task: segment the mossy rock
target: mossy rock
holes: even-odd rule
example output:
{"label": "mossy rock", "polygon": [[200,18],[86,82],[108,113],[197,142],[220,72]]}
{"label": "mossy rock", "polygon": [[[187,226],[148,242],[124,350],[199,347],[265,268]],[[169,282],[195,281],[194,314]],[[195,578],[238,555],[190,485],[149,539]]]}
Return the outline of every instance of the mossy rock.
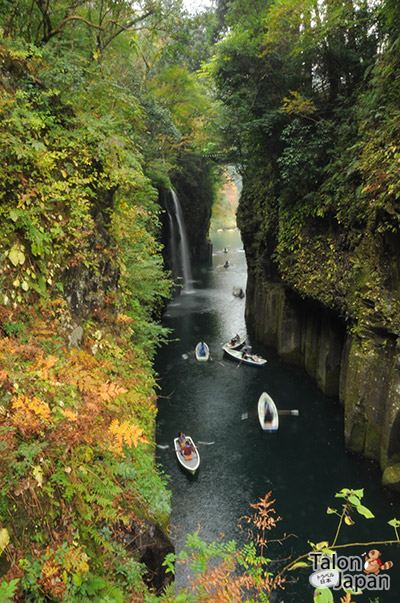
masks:
{"label": "mossy rock", "polygon": [[400,463],[397,463],[386,468],[383,474],[382,479],[382,485],[390,488],[400,493]]}
{"label": "mossy rock", "polygon": [[365,456],[375,460],[379,460],[380,453],[380,449],[382,437],[382,430],[380,426],[374,422],[370,421],[367,425],[366,431],[366,435],[364,447],[364,452]]}

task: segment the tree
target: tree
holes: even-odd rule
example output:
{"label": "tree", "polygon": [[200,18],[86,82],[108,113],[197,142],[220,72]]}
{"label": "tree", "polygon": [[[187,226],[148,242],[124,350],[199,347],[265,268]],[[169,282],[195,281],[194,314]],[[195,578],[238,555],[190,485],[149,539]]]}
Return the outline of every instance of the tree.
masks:
{"label": "tree", "polygon": [[103,0],[95,5],[85,0],[68,1],[64,0],[51,0],[47,3],[43,0],[24,0],[23,3],[15,2],[8,7],[8,11],[3,15],[5,36],[9,36],[12,32],[18,30],[25,37],[27,41],[36,44],[46,44],[53,38],[63,36],[68,28],[73,37],[74,28],[78,26],[84,26],[96,34],[96,53],[101,53],[113,39],[123,32],[138,28],[151,16],[161,9],[158,0],[139,0],[132,3],[125,0],[117,0],[108,2]]}

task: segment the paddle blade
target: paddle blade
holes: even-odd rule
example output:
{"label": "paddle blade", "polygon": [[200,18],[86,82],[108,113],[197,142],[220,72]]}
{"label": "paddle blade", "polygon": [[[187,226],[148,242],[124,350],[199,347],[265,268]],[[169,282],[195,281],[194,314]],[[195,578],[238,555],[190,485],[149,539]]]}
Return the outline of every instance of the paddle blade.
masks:
{"label": "paddle blade", "polygon": [[249,413],[243,413],[241,416],[241,420],[245,420],[249,418]]}
{"label": "paddle blade", "polygon": [[214,441],[210,442],[199,441],[198,444],[201,445],[212,445],[216,443]]}
{"label": "paddle blade", "polygon": [[298,416],[299,414],[299,410],[295,409],[291,410],[278,410],[278,414],[281,415],[287,415]]}
{"label": "paddle blade", "polygon": [[157,444],[156,447],[163,450],[166,449],[170,448],[169,447],[169,445],[163,445]]}

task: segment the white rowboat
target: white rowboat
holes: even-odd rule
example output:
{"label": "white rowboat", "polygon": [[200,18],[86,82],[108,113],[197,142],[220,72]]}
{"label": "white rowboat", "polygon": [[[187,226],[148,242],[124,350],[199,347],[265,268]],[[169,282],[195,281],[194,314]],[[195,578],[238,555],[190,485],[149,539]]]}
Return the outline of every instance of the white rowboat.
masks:
{"label": "white rowboat", "polygon": [[190,456],[185,457],[183,454],[182,449],[179,442],[179,438],[174,438],[174,446],[177,458],[179,462],[185,469],[194,474],[199,467],[200,463],[200,456],[198,450],[190,436],[186,436],[186,440],[188,440],[194,449]]}
{"label": "white rowboat", "polygon": [[256,366],[262,366],[266,364],[267,360],[255,354],[246,353],[245,351],[241,350],[232,349],[228,344],[223,344],[222,348],[225,352],[233,358],[241,363]]}
{"label": "white rowboat", "polygon": [[230,349],[234,350],[238,350],[239,349],[246,343],[244,338],[243,338],[239,336],[235,336],[230,340],[231,341],[224,344],[226,346]]}
{"label": "white rowboat", "polygon": [[210,352],[209,347],[206,343],[203,342],[199,342],[196,346],[195,351],[196,359],[201,362],[208,361],[210,356]]}
{"label": "white rowboat", "polygon": [[263,431],[270,432],[276,432],[279,426],[279,416],[277,408],[274,402],[267,392],[263,392],[260,397],[258,403],[258,415],[261,427],[262,427]]}

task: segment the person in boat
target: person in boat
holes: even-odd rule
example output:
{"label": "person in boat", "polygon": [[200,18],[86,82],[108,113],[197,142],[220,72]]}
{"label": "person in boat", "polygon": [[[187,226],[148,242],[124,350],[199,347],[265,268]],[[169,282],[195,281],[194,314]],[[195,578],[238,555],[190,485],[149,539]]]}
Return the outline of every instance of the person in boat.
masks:
{"label": "person in boat", "polygon": [[244,297],[244,293],[242,288],[240,288],[239,295],[240,298],[243,298]]}
{"label": "person in boat", "polygon": [[231,340],[231,345],[236,345],[238,342],[239,344],[240,338],[239,334],[236,334]]}
{"label": "person in boat", "polygon": [[186,439],[186,437],[184,433],[180,431],[178,434],[178,441],[181,448],[185,445]]}
{"label": "person in boat", "polygon": [[182,449],[182,453],[184,457],[191,457],[193,452],[195,452],[195,449],[188,439],[186,440],[184,445]]}
{"label": "person in boat", "polygon": [[249,357],[249,355],[248,355],[246,350],[243,350],[242,353],[242,359],[248,359]]}
{"label": "person in boat", "polygon": [[225,247],[224,246],[223,252],[226,253],[228,252],[227,248]]}
{"label": "person in boat", "polygon": [[229,266],[229,261],[226,261],[224,265],[224,268],[228,268]]}
{"label": "person in boat", "polygon": [[199,346],[199,352],[200,356],[205,356],[206,354],[206,350],[205,343],[203,342],[201,342]]}
{"label": "person in boat", "polygon": [[267,423],[271,423],[273,419],[273,414],[269,403],[265,407],[264,418],[264,422]]}

